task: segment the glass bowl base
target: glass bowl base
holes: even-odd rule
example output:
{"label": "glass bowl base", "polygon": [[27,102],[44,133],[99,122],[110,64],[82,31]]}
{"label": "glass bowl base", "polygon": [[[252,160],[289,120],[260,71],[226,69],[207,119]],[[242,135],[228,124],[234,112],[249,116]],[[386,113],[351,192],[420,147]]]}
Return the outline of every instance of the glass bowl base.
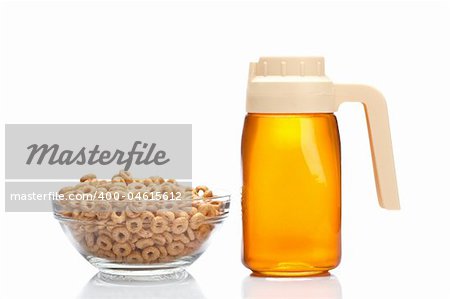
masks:
{"label": "glass bowl base", "polygon": [[100,279],[106,282],[111,282],[118,283],[116,282],[139,281],[145,282],[158,281],[179,281],[185,279],[188,275],[184,268],[178,267],[180,268],[153,269],[138,269],[140,270],[132,269],[100,269],[98,276]]}
{"label": "glass bowl base", "polygon": [[165,263],[147,264],[135,264],[111,262],[105,259],[92,256],[85,256],[87,260],[99,270],[99,276],[103,281],[157,281],[180,280],[186,278],[187,273],[184,269],[195,261],[199,255],[193,255],[184,257],[177,260]]}

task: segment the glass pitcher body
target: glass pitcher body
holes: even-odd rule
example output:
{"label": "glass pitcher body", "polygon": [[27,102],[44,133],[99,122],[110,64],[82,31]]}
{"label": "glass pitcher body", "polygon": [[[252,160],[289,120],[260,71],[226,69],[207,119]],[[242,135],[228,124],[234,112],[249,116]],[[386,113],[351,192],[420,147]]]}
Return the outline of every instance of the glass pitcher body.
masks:
{"label": "glass pitcher body", "polygon": [[265,276],[296,276],[320,274],[334,268],[339,264],[341,251],[341,184],[340,161],[340,143],[336,117],[331,113],[293,114],[267,114],[249,113],[245,120],[242,141],[243,186],[242,197],[243,239],[243,263],[255,273]]}

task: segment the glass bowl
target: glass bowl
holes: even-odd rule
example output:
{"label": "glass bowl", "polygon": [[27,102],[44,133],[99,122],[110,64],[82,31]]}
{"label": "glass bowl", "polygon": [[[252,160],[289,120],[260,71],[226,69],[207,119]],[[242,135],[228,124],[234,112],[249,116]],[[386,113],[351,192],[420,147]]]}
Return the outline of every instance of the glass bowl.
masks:
{"label": "glass bowl", "polygon": [[65,233],[81,255],[99,270],[103,276],[112,279],[149,280],[158,280],[171,277],[193,263],[205,250],[210,242],[210,238],[217,230],[229,213],[230,195],[223,195],[200,199],[164,200],[136,200],[62,199],[53,201],[54,216],[59,222]]}

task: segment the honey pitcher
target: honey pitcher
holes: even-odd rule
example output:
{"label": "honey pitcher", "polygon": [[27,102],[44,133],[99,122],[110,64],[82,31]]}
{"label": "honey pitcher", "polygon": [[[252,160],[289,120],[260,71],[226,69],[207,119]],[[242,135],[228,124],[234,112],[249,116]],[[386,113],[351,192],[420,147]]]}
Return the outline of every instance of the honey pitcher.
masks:
{"label": "honey pitcher", "polygon": [[242,138],[242,150],[243,185],[242,196],[243,238],[243,263],[257,275],[266,276],[309,276],[322,274],[338,266],[341,255],[341,180],[340,141],[337,121],[334,114],[342,102],[361,102],[365,109],[379,204],[384,208],[393,210],[400,209],[387,108],[383,95],[371,86],[352,84],[334,84],[324,74],[324,59],[320,57],[263,57],[256,63],[251,63],[247,91],[247,109]]}

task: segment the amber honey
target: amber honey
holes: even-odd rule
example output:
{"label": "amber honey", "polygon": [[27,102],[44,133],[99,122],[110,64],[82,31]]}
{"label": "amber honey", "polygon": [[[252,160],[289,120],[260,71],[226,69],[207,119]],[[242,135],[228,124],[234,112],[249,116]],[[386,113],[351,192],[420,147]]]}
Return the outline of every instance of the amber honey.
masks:
{"label": "amber honey", "polygon": [[301,276],[321,274],[337,266],[340,258],[341,197],[340,182],[340,143],[336,118],[332,113],[314,114],[257,114],[251,113],[246,116],[242,140],[243,190],[242,197],[243,231],[243,263],[256,274],[266,276]]}

